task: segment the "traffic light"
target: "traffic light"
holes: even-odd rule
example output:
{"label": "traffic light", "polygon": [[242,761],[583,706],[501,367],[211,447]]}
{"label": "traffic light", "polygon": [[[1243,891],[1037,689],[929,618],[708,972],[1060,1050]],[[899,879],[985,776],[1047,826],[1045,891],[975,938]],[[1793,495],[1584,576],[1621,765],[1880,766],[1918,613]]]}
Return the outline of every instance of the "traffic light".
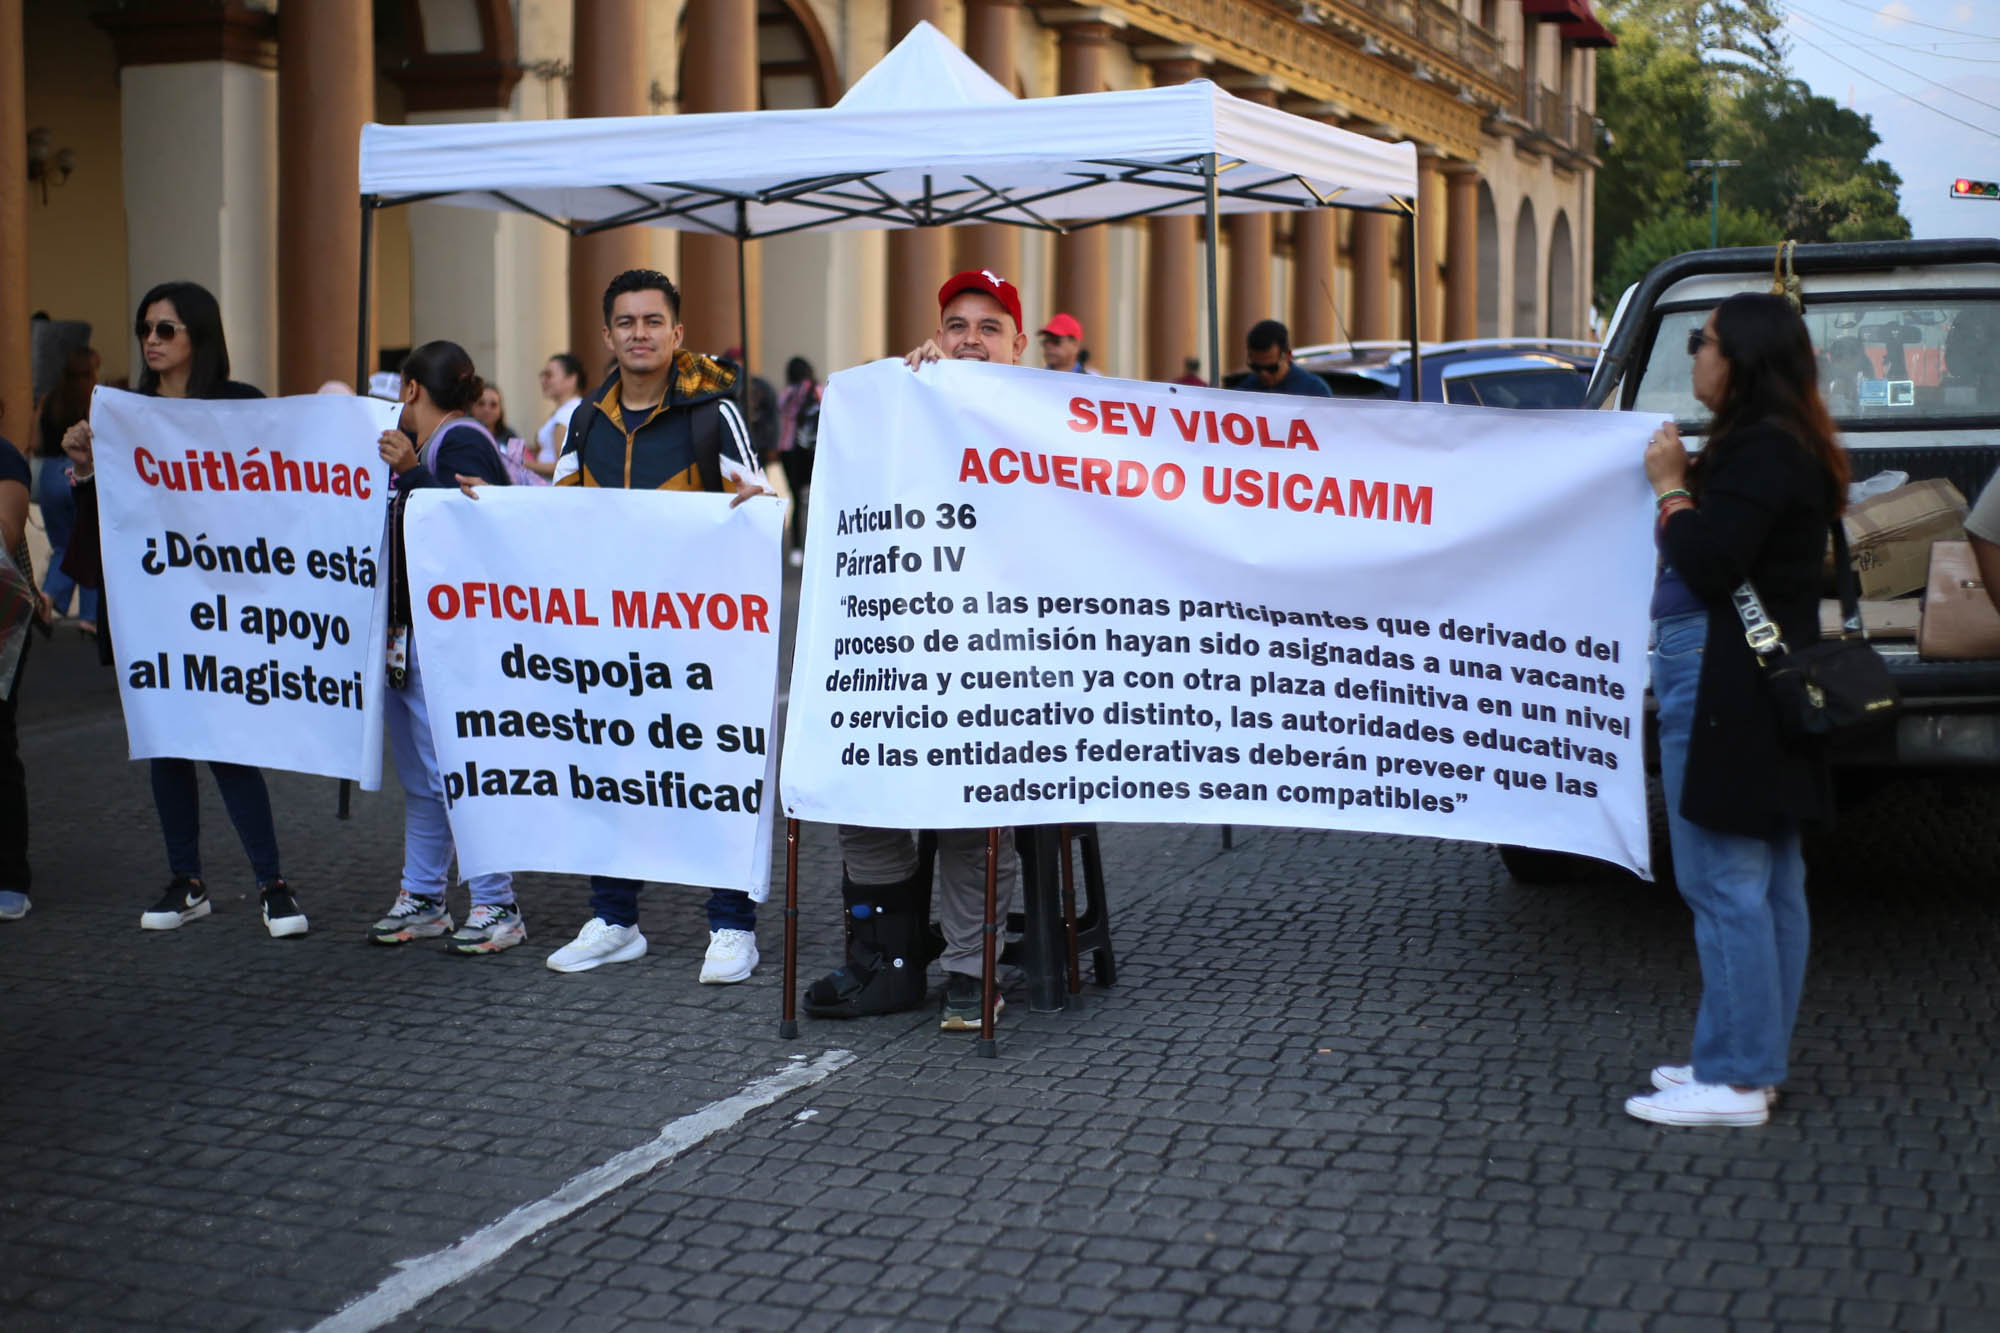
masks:
{"label": "traffic light", "polygon": [[1974,180],[1960,177],[1952,183],[1951,197],[1963,199],[1979,199],[2000,201],[2000,182]]}

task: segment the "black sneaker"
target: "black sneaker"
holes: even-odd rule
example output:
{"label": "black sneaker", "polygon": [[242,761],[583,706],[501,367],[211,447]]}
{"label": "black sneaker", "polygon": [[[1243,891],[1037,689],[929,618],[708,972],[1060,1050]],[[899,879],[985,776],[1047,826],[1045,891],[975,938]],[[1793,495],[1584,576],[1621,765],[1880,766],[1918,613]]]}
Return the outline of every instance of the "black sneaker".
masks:
{"label": "black sneaker", "polygon": [[308,920],[286,882],[281,878],[263,885],[261,891],[263,919],[272,938],[280,938],[304,935],[308,929]]}
{"label": "black sneaker", "polygon": [[148,930],[173,930],[188,922],[210,915],[212,907],[204,885],[191,877],[177,876],[166,888],[156,905],[142,914],[140,926]]}
{"label": "black sneaker", "polygon": [[[979,1031],[981,1024],[981,1010],[983,994],[983,983],[981,978],[957,972],[947,972],[940,1024],[941,1031]],[[996,1023],[1005,1001],[996,993],[994,1004],[994,1015]]]}

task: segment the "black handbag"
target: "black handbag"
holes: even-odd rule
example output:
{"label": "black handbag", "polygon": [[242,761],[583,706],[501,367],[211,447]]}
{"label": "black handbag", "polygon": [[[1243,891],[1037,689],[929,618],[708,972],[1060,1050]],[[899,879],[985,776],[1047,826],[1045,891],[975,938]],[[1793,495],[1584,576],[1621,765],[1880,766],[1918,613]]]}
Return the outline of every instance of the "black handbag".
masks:
{"label": "black handbag", "polygon": [[1796,650],[1787,649],[1778,626],[1768,615],[1752,584],[1747,579],[1731,594],[1749,645],[1759,663],[1783,733],[1790,739],[1824,741],[1859,737],[1892,724],[1901,706],[1898,692],[1884,662],[1865,638],[1860,617],[1858,577],[1852,569],[1843,526],[1837,518],[1831,525],[1836,575],[1842,613],[1842,634]]}

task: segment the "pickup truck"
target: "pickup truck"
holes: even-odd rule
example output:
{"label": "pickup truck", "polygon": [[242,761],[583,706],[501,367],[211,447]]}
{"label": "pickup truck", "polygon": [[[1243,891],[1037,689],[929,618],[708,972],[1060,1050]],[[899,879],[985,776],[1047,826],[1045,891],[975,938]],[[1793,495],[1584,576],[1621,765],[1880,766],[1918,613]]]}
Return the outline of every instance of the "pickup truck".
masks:
{"label": "pickup truck", "polygon": [[[1822,366],[1823,388],[1858,481],[1891,469],[1913,480],[1948,478],[1969,501],[1976,499],[2000,462],[2000,238],[1800,245],[1790,254],[1805,318]],[[1708,415],[1692,395],[1687,338],[1721,299],[1738,292],[1770,291],[1779,257],[1775,247],[1695,251],[1664,261],[1624,295],[1587,388],[1584,407],[1624,409],[1675,420],[1691,447],[1697,447]],[[1909,771],[1941,772],[2000,769],[2000,661],[1922,662],[1912,641],[1876,642],[1903,697],[1904,709],[1892,734],[1836,755],[1836,777]],[[1508,846],[1501,855],[1513,877],[1532,884],[1564,881],[1578,873],[1578,857]],[[1655,828],[1655,861],[1663,861],[1664,830]]]}

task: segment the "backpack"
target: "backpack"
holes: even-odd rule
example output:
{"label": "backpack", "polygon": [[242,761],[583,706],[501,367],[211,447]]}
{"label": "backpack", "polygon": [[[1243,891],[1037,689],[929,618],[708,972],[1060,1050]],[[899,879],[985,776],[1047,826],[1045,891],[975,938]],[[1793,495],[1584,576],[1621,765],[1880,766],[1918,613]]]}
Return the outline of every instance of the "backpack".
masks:
{"label": "backpack", "polygon": [[820,414],[820,395],[819,386],[815,384],[802,398],[795,412],[792,448],[799,450],[811,450],[815,448]]}

